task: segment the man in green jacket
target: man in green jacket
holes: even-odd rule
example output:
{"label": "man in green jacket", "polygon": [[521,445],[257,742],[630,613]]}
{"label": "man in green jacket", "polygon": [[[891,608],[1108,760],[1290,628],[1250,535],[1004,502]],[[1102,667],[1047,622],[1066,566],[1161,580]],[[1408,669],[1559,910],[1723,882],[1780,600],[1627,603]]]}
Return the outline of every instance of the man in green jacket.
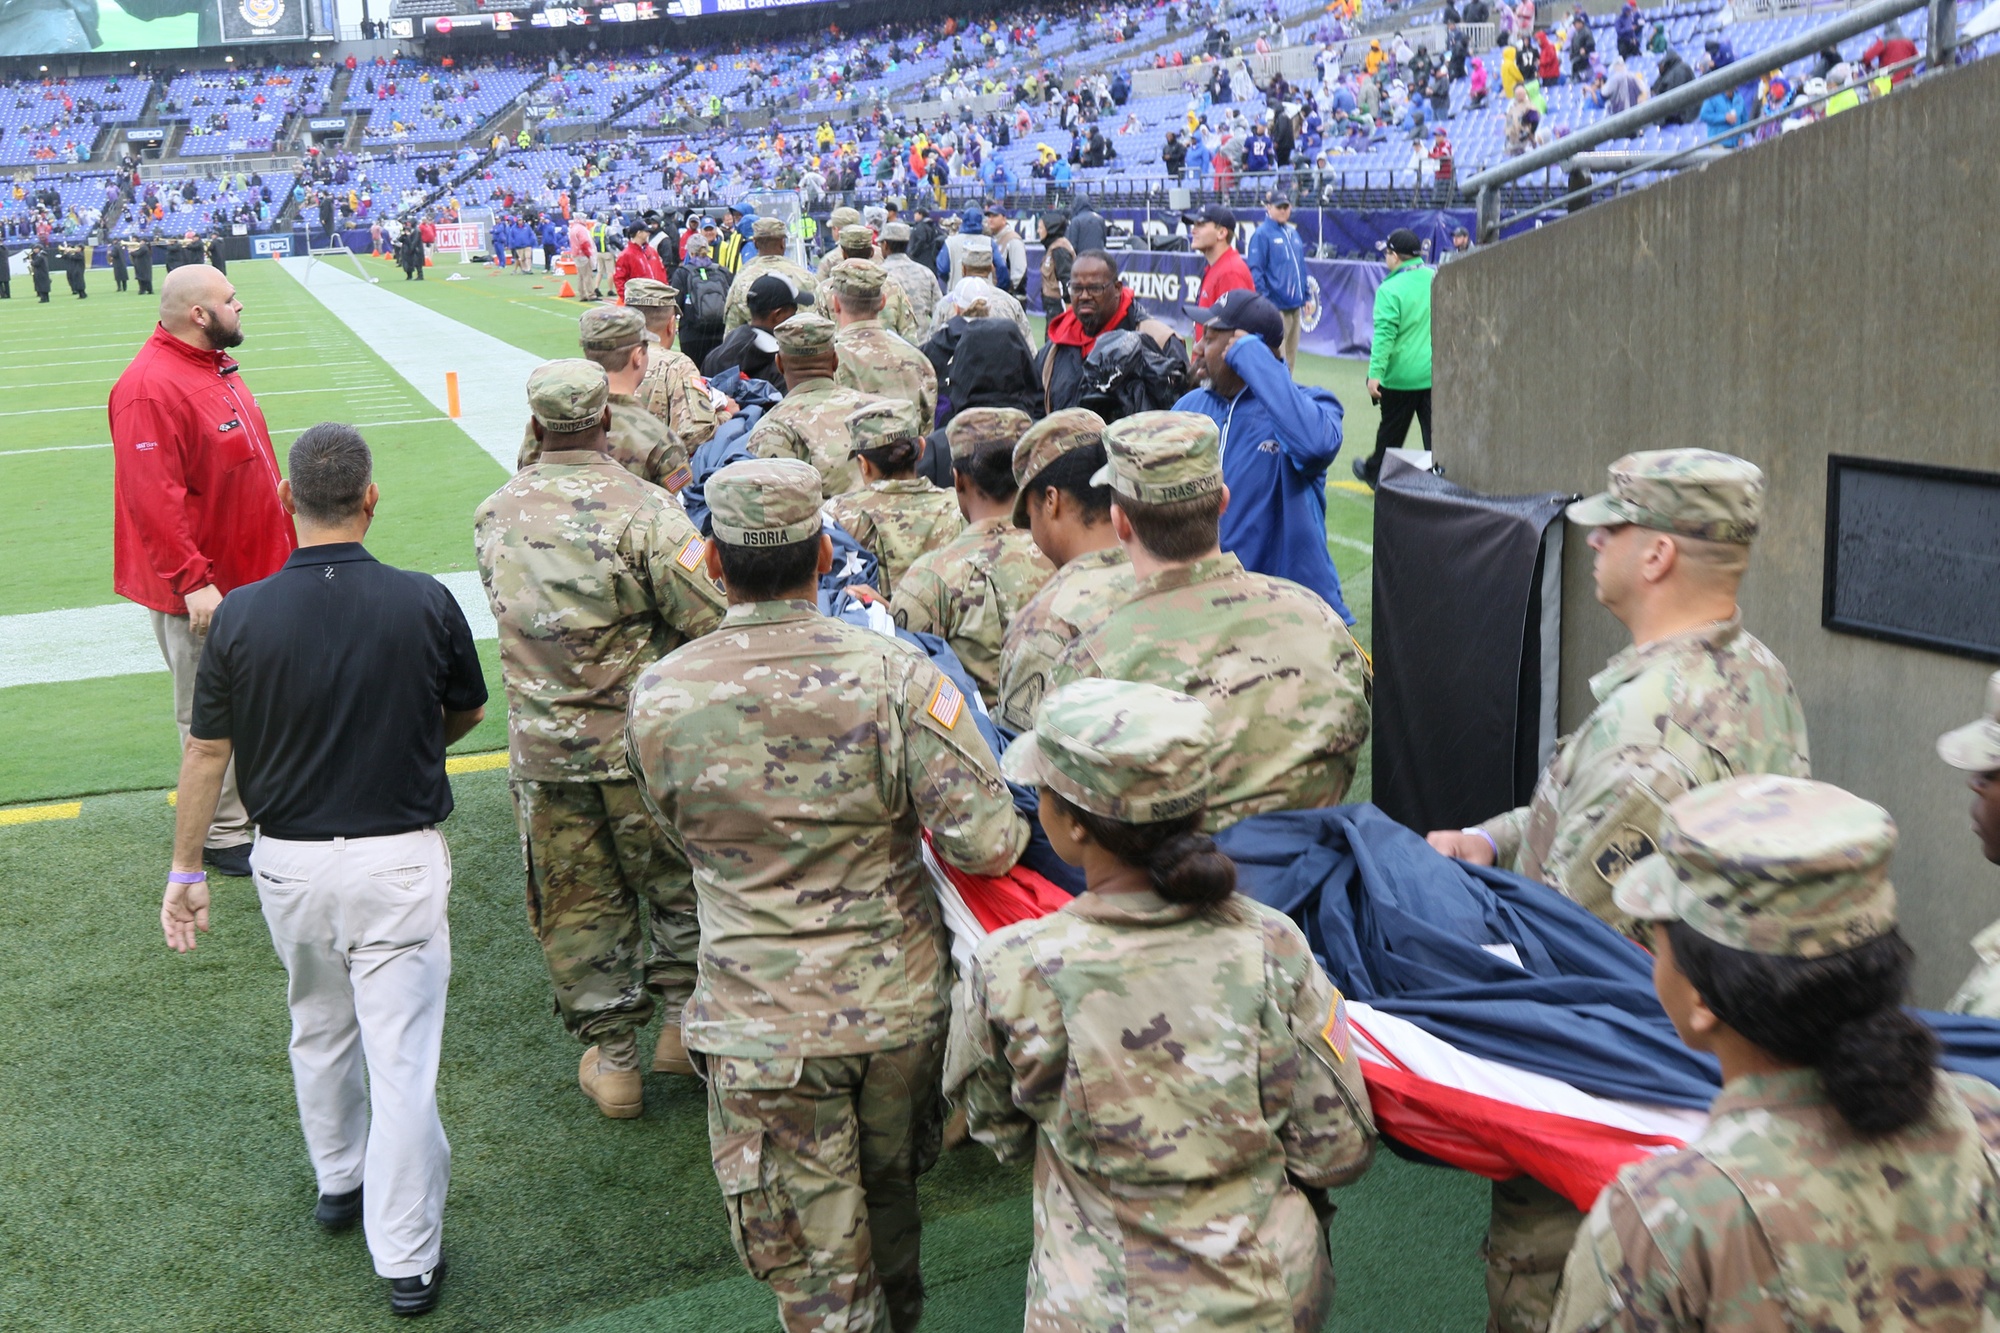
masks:
{"label": "man in green jacket", "polygon": [[1385,255],[1388,272],[1375,294],[1373,341],[1366,382],[1367,392],[1380,407],[1380,422],[1373,453],[1352,466],[1356,477],[1373,488],[1386,450],[1403,446],[1413,415],[1418,422],[1426,450],[1431,447],[1430,425],[1432,372],[1431,329],[1431,287],[1436,271],[1422,262],[1422,243],[1413,231],[1399,227],[1387,237]]}

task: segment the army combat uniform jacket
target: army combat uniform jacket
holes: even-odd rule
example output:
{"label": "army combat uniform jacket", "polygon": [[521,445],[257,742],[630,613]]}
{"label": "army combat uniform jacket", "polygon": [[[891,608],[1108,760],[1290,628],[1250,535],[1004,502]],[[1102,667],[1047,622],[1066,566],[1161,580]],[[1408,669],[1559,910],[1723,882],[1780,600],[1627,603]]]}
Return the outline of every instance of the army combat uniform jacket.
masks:
{"label": "army combat uniform jacket", "polygon": [[907,401],[916,405],[926,433],[935,420],[938,394],[937,374],[931,360],[878,318],[849,323],[836,335],[835,346],[841,355],[834,382],[872,395]]}
{"label": "army combat uniform jacket", "polygon": [[798,292],[817,295],[819,283],[814,273],[783,255],[760,255],[743,264],[732,281],[727,294],[724,319],[725,333],[749,322],[747,298],[750,285],[759,277],[767,273],[776,273],[790,279]]}
{"label": "army combat uniform jacket", "polygon": [[721,418],[711,401],[709,389],[691,359],[681,352],[663,344],[651,344],[648,349],[648,368],[633,398],[670,431],[690,454],[714,435]]}
{"label": "army combat uniform jacket", "polygon": [[965,526],[953,493],[934,486],[927,478],[880,479],[862,490],[832,497],[824,512],[878,558],[882,595],[892,597],[897,582],[919,557],[950,542]]}
{"label": "army combat uniform jacket", "polygon": [[1036,1152],[1035,1246],[1030,1271],[1026,1328],[1039,1331],[1211,1328],[1283,1333],[1322,1326],[1333,1287],[1320,1225],[1301,1187],[1322,1189],[1358,1178],[1372,1158],[1373,1122],[1340,997],[1316,963],[1299,928],[1280,913],[1238,895],[1209,915],[1149,893],[1101,896],[1086,893],[1052,915],[1005,928],[983,941],[959,991],[946,1063],[946,1092],[965,1109],[971,1134],[1008,1161]]}
{"label": "army combat uniform jacket", "polygon": [[898,640],[824,616],[808,601],[732,605],[719,631],[671,653],[646,671],[633,694],[628,727],[630,753],[663,825],[693,866],[701,928],[700,982],[684,1016],[683,1038],[692,1050],[764,1061],[888,1050],[941,1035],[947,1014],[945,929],[922,859],[924,829],[942,859],[976,874],[996,874],[1015,864],[1029,834],[964,699],[918,651]]}
{"label": "army combat uniform jacket", "polygon": [[1084,677],[1146,682],[1181,691],[1207,704],[1214,722],[1213,789],[1204,828],[1214,833],[1256,813],[1334,806],[1344,798],[1370,724],[1367,677],[1360,651],[1340,618],[1318,595],[1290,581],[1245,571],[1235,555],[1225,553],[1169,568],[1138,582],[1132,597],[1074,643],[1048,683],[1050,689]]}
{"label": "army combat uniform jacket", "polygon": [[1548,883],[1610,923],[1631,930],[1612,903],[1611,890],[1626,868],[1654,852],[1661,812],[1677,796],[1709,782],[1755,773],[1810,777],[1805,718],[1785,667],[1761,642],[1743,631],[1739,617],[1697,628],[1620,654],[1589,682],[1599,705],[1576,731],[1560,740],[1527,806],[1496,817],[1479,826],[1494,840],[1500,867]]}
{"label": "army combat uniform jacket", "polygon": [[1093,627],[1131,596],[1135,584],[1129,559],[1121,547],[1115,546],[1083,554],[1060,567],[1008,625],[1001,649],[995,715],[1000,725],[1017,732],[1033,727],[1034,714],[1056,666],[1083,631]]}
{"label": "army combat uniform jacket", "polygon": [[1009,623],[1055,573],[1053,565],[1034,544],[1028,532],[1014,527],[1009,516],[997,516],[969,525],[944,546],[922,554],[896,582],[890,608],[899,627],[940,636],[948,642],[989,702],[996,700],[1000,650]]}
{"label": "army combat uniform jacket", "polygon": [[1810,1069],[1732,1079],[1712,1108],[1709,1127],[1689,1148],[1628,1165],[1598,1198],[1569,1256],[1552,1333],[1617,1330],[1633,1333],[1736,1333],[1964,1331],[2000,1328],[2000,1092],[1977,1079],[1939,1072],[1937,1102],[1930,1118],[1882,1140],[1861,1141],[1841,1120]]}
{"label": "army combat uniform jacket", "polygon": [[791,387],[784,399],[766,413],[749,434],[745,446],[752,455],[761,458],[791,458],[812,464],[821,474],[823,496],[829,498],[860,489],[862,483],[858,464],[848,455],[851,438],[845,424],[848,415],[881,399],[876,396],[844,385],[831,378],[813,378]]}

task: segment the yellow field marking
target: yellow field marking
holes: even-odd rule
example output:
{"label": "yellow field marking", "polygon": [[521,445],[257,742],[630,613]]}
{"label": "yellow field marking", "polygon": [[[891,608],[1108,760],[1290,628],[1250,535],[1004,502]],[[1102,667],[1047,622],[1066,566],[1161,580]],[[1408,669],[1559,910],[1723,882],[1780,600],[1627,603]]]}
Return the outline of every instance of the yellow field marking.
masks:
{"label": "yellow field marking", "polygon": [[508,754],[505,750],[480,754],[455,756],[447,758],[446,769],[448,774],[459,774],[504,769],[508,762]]}
{"label": "yellow field marking", "polygon": [[170,807],[177,807],[177,790],[171,790],[166,793],[166,800]]}
{"label": "yellow field marking", "polygon": [[83,804],[78,801],[4,809],[0,809],[0,825],[20,825],[39,822],[74,819],[80,816]]}
{"label": "yellow field marking", "polygon": [[1336,480],[1331,482],[1330,486],[1334,489],[1362,496],[1372,496],[1373,492],[1369,487],[1358,481]]}

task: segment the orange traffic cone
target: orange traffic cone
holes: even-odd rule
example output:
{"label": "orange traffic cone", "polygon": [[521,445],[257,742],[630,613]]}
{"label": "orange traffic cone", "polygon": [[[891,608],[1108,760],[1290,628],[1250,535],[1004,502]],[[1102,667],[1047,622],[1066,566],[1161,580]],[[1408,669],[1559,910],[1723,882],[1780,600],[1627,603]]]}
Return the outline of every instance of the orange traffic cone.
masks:
{"label": "orange traffic cone", "polygon": [[566,279],[562,284],[557,294],[559,299],[570,299],[574,298],[576,294],[569,282]]}
{"label": "orange traffic cone", "polygon": [[426,268],[435,266],[435,260],[427,257],[424,265]]}

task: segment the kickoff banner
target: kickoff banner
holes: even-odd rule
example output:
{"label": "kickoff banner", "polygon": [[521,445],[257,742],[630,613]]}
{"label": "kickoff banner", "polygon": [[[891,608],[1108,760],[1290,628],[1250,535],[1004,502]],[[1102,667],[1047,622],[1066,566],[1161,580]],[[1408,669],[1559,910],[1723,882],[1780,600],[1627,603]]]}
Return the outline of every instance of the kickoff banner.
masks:
{"label": "kickoff banner", "polygon": [[[1301,322],[1300,351],[1338,357],[1368,357],[1372,345],[1373,297],[1387,270],[1376,262],[1307,260],[1308,299]],[[1150,313],[1188,337],[1192,327],[1181,306],[1195,302],[1205,264],[1198,254],[1125,250],[1118,257],[1123,279]],[[1043,313],[1040,292],[1041,246],[1028,246],[1028,295],[1024,305],[1034,313]]]}

